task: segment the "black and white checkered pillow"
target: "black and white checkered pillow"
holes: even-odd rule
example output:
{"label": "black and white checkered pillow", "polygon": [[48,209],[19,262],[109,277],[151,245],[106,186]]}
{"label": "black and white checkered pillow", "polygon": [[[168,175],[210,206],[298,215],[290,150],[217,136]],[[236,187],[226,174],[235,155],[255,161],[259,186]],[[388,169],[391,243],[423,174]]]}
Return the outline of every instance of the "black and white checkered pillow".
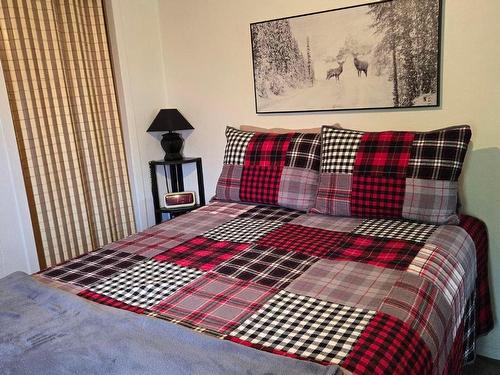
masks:
{"label": "black and white checkered pillow", "polygon": [[322,143],[321,166],[321,173],[352,173],[357,152],[361,138],[363,133],[350,130],[346,130],[324,127],[322,131]]}
{"label": "black and white checkered pillow", "polygon": [[437,225],[423,224],[414,222],[398,220],[382,219],[367,219],[354,230],[353,233],[363,235],[386,238],[399,239],[421,243],[425,243],[430,236],[438,227]]}
{"label": "black and white checkered pillow", "polygon": [[248,144],[254,133],[250,132],[243,131],[230,127],[226,127],[226,137],[227,141],[225,151],[224,160],[224,164],[232,164],[241,165],[244,163],[245,153]]}
{"label": "black and white checkered pillow", "polygon": [[113,298],[126,304],[143,308],[150,308],[185,285],[203,274],[204,272],[191,268],[183,267],[165,262],[161,263],[154,260],[146,260],[129,269],[114,276],[100,283],[94,285],[89,289],[93,292]]}
{"label": "black and white checkered pillow", "polygon": [[229,334],[243,340],[266,347],[283,351],[318,361],[338,362],[345,358],[355,342],[374,315],[374,311],[350,307],[296,294],[282,290],[270,299],[263,307]]}

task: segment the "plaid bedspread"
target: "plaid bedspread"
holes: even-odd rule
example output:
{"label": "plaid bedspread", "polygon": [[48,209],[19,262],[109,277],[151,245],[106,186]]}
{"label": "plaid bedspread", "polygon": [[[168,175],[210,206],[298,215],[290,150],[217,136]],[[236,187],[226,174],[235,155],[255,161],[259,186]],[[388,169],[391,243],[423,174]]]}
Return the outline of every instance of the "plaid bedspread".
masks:
{"label": "plaid bedspread", "polygon": [[483,223],[471,217],[462,217],[462,226],[439,226],[396,220],[344,218],[305,214],[284,208],[215,202],[200,209],[111,244],[102,249],[37,274],[38,279],[96,302],[170,321],[216,337],[277,354],[323,363],[335,363],[356,374],[453,373],[448,360],[472,354],[475,335],[487,332],[492,324],[486,268],[486,234]]}

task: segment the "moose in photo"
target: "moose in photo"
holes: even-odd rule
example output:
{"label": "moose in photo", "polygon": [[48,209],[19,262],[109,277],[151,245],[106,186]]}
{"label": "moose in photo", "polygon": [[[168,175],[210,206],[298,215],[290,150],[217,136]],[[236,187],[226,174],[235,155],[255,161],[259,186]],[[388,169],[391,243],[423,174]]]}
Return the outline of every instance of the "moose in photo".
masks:
{"label": "moose in photo", "polygon": [[345,61],[338,61],[338,66],[339,67],[328,70],[326,79],[328,80],[331,78],[336,78],[336,79],[338,82],[341,74],[342,74],[343,70],[343,63],[344,65]]}
{"label": "moose in photo", "polygon": [[354,66],[356,67],[358,75],[358,77],[361,77],[363,72],[365,73],[365,77],[367,77],[368,66],[369,66],[368,62],[360,60],[357,58],[357,54],[353,54],[353,58]]}

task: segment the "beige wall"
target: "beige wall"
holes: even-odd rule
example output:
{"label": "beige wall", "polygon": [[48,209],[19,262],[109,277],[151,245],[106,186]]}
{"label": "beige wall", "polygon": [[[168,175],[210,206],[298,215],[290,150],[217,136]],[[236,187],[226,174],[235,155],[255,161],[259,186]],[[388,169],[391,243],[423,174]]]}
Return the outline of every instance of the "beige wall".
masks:
{"label": "beige wall", "polygon": [[[463,177],[463,195],[466,211],[487,221],[491,237],[490,266],[492,286],[496,301],[500,304],[500,198],[498,186],[500,182],[500,56],[500,0],[447,0],[444,8],[442,107],[437,109],[415,110],[313,113],[286,115],[255,115],[249,25],[252,22],[351,5],[361,1],[291,0],[246,1],[242,0],[162,0],[159,5],[168,97],[168,105],[177,107],[188,117],[195,129],[186,142],[186,155],[202,155],[205,168],[206,190],[209,195],[213,194],[222,163],[224,144],[224,129],[226,125],[255,124],[270,127],[310,127],[339,122],[345,127],[367,130],[399,129],[426,130],[454,124],[469,123],[473,129],[473,143]],[[500,359],[500,327],[481,340],[480,351],[484,354]],[[500,306],[494,314],[498,322]]]}

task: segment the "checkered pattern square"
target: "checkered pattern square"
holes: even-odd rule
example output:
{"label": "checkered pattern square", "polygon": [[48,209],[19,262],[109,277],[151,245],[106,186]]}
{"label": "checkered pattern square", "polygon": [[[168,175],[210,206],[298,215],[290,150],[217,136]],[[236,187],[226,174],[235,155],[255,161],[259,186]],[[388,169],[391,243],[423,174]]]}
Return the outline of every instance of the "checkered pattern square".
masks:
{"label": "checkered pattern square", "polygon": [[244,165],[245,167],[254,166],[266,167],[277,166],[283,167],[285,164],[287,152],[292,138],[292,133],[285,134],[263,133],[256,133],[251,139],[248,144],[245,156]]}
{"label": "checkered pattern square", "polygon": [[396,282],[402,276],[402,271],[378,267],[372,265],[355,262],[343,261],[340,262],[327,259],[320,259],[309,268],[300,276],[294,280],[285,288],[290,292],[336,303],[340,303],[345,305],[373,310],[377,310]]}
{"label": "checkered pattern square", "polygon": [[203,236],[217,241],[228,241],[242,243],[249,243],[254,242],[273,230],[283,225],[281,222],[266,220],[260,220],[245,218],[236,218],[215,228],[203,234]]}
{"label": "checkered pattern square", "polygon": [[246,249],[248,246],[247,244],[235,243],[227,241],[216,241],[202,236],[198,236],[161,254],[156,255],[153,259],[160,262],[170,262],[182,266],[196,268],[205,271],[211,270],[221,263],[229,259],[234,255]]}
{"label": "checkered pattern square", "polygon": [[425,344],[411,328],[398,319],[382,313],[377,313],[364,330],[347,357],[340,365],[355,374],[374,374],[378,375],[395,374],[431,374],[433,360],[430,351],[426,348]]}
{"label": "checkered pattern square", "polygon": [[201,327],[221,333],[225,333],[235,328],[251,314],[258,310],[277,290],[256,284],[212,273],[208,273],[185,286],[152,308],[154,312],[168,317],[180,323],[187,323]]}
{"label": "checkered pattern square", "polygon": [[255,133],[251,132],[241,131],[237,129],[230,127],[226,127],[226,145],[224,159],[224,164],[230,164],[243,165],[248,144]]}
{"label": "checkered pattern square", "polygon": [[329,258],[337,260],[346,260],[366,263],[382,267],[395,269],[406,270],[422,246],[412,242],[396,239],[388,239],[351,234],[345,238],[346,239],[327,255]]}
{"label": "checkered pattern square", "polygon": [[355,342],[374,315],[373,311],[358,309],[284,291],[278,291],[263,307],[230,333],[230,335],[257,345],[261,345],[317,361],[338,362],[346,356]]}
{"label": "checkered pattern square", "polygon": [[369,133],[364,133],[361,139],[354,163],[354,175],[389,177],[405,178],[407,170],[414,133],[387,131],[389,132]]}
{"label": "checkered pattern square", "polygon": [[144,314],[148,311],[143,308],[138,306],[130,305],[121,301],[108,296],[96,293],[90,290],[86,289],[78,293],[78,296],[85,298],[94,302],[120,309],[130,311],[139,314]]}
{"label": "checkered pattern square", "polygon": [[306,215],[301,215],[290,223],[304,226],[340,232],[350,233],[358,226],[362,223],[363,219],[350,217],[338,217],[322,215],[315,215],[310,214]]}
{"label": "checkered pattern square", "polygon": [[331,173],[325,173],[320,175],[320,180],[314,208],[312,210],[313,212],[338,216],[351,216],[350,204],[351,200],[352,180],[353,176],[351,174]]}
{"label": "checkered pattern square", "polygon": [[417,133],[414,138],[409,165],[409,170],[408,177],[423,179],[457,181],[460,174],[467,149],[471,136],[471,131],[469,126],[461,126],[425,133]]}
{"label": "checkered pattern square", "polygon": [[363,132],[354,131],[328,127],[323,127],[322,130],[321,173],[352,173],[356,156]]}
{"label": "checkered pattern square", "polygon": [[216,190],[216,198],[221,200],[236,201],[234,202],[240,201],[240,187],[241,179],[243,171],[243,167],[240,165],[224,164],[222,171],[217,183]]}
{"label": "checkered pattern square", "polygon": [[268,220],[281,222],[285,223],[290,221],[300,216],[302,214],[298,211],[294,210],[285,208],[259,205],[260,206],[255,206],[238,216],[241,218],[246,218],[262,220]]}
{"label": "checkered pattern square", "polygon": [[[154,260],[146,260],[129,269],[90,287],[89,291],[99,295],[104,296],[102,302],[107,297],[129,305],[146,309],[150,308],[180,288],[203,274],[203,272],[192,268],[188,268],[169,263],[161,263]],[[98,303],[102,300],[96,300]]]}
{"label": "checkered pattern square", "polygon": [[321,257],[325,255],[333,249],[339,246],[346,237],[346,233],[338,232],[315,228],[308,227],[292,224],[285,224],[258,240],[258,244],[270,247],[274,247],[289,251],[294,251],[313,256]]}
{"label": "checkered pattern square", "polygon": [[42,275],[57,280],[86,287],[111,276],[119,272],[131,267],[145,259],[145,257],[138,255],[124,252],[108,250],[102,250],[88,254],[58,266],[54,267],[42,272]]}
{"label": "checkered pattern square", "polygon": [[219,266],[215,270],[216,272],[243,280],[252,281],[256,283],[277,288],[284,288],[293,280],[299,276],[318,259],[304,254],[255,245],[247,250],[239,253],[229,260]]}
{"label": "checkered pattern square", "polygon": [[241,201],[276,205],[278,201],[281,175],[283,167],[279,166],[261,167],[263,166],[252,165],[243,167],[240,190],[240,197]]}
{"label": "checkered pattern square", "polygon": [[368,218],[400,218],[402,215],[403,204],[405,192],[405,178],[395,178],[364,176],[354,175],[352,180],[351,201],[350,209],[353,216]]}
{"label": "checkered pattern square", "polygon": [[293,208],[297,210],[306,211],[313,206],[318,186],[319,173],[315,171],[301,168],[286,167],[285,165],[282,172],[278,197],[278,203],[280,206]]}
{"label": "checkered pattern square", "polygon": [[407,178],[403,205],[402,216],[407,219],[419,221],[424,221],[439,224],[458,224],[459,220],[457,215],[458,185],[457,181],[433,180],[413,179]]}
{"label": "checkered pattern square", "polygon": [[314,170],[315,171],[319,171],[320,167],[320,160],[321,138],[321,134],[314,134],[296,133],[292,138],[286,156],[285,166]]}
{"label": "checkered pattern square", "polygon": [[400,239],[420,243],[425,243],[430,236],[437,228],[438,226],[399,220],[377,219],[366,219],[352,232],[355,234],[387,238]]}

